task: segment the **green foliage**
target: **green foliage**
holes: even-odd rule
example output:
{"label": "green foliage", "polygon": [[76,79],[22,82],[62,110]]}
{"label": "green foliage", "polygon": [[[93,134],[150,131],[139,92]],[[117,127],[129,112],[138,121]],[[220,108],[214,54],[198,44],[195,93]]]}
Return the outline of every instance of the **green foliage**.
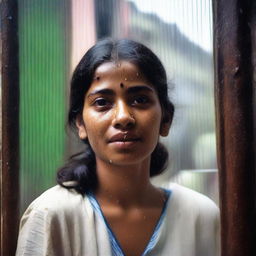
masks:
{"label": "green foliage", "polygon": [[64,132],[65,114],[64,112],[65,108],[66,75],[65,26],[62,21],[63,15],[59,4],[54,0],[35,0],[31,1],[23,0],[19,0],[19,41],[20,75],[20,166],[21,192],[21,208],[24,209],[29,202],[45,189],[54,184],[56,169],[61,163],[64,153],[64,144],[65,136]]}

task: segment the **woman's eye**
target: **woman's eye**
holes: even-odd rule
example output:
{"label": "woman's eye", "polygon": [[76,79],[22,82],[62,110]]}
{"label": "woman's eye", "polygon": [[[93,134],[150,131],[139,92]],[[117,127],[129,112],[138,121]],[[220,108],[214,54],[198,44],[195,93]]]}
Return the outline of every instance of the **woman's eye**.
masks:
{"label": "woman's eye", "polygon": [[99,106],[103,106],[107,105],[107,101],[104,99],[99,99],[95,101],[95,104]]}
{"label": "woman's eye", "polygon": [[111,104],[112,103],[107,100],[103,98],[98,98],[100,99],[96,99],[94,102],[94,105],[97,107],[107,107],[111,105]]}
{"label": "woman's eye", "polygon": [[149,98],[145,96],[137,96],[139,97],[135,97],[133,100],[133,104],[145,104],[149,102]]}

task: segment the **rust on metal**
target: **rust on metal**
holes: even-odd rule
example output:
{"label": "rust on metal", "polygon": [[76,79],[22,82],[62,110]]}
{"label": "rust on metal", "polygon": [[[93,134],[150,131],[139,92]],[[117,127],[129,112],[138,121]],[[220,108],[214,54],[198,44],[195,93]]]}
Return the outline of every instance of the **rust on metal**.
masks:
{"label": "rust on metal", "polygon": [[19,124],[19,77],[18,54],[18,17],[17,0],[1,0],[1,23],[2,29],[1,33],[2,49],[1,71],[2,89],[2,97],[1,101],[2,115],[2,150],[1,154],[2,166],[0,183],[1,197],[0,199],[1,205],[1,241],[0,246],[1,255],[6,255],[10,256],[15,255],[16,244],[18,229],[19,207]]}
{"label": "rust on metal", "polygon": [[238,0],[220,0],[218,1],[213,1],[214,13],[214,25],[215,39],[214,43],[215,55],[215,99],[216,107],[218,162],[220,181],[221,232],[222,252],[222,256],[251,256],[256,255],[256,236],[255,232],[256,226],[255,203],[255,163],[254,158],[255,154],[254,109],[255,105],[253,85],[253,68],[252,64],[253,46],[251,35],[252,31],[250,24],[252,19],[256,14],[252,12],[252,6],[254,1]]}

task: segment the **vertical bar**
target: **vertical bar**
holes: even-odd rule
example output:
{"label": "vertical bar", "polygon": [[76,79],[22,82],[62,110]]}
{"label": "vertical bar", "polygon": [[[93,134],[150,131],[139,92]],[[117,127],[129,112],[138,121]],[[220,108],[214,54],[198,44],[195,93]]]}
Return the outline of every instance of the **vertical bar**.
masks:
{"label": "vertical bar", "polygon": [[11,256],[15,254],[16,242],[18,230],[18,220],[19,184],[18,180],[19,166],[19,102],[19,77],[18,54],[18,37],[17,32],[18,24],[18,11],[17,0],[1,0],[1,16],[2,32],[1,36],[2,44],[2,63],[1,67],[2,93],[2,148],[1,193],[1,243],[0,245],[1,255],[6,255]]}
{"label": "vertical bar", "polygon": [[99,39],[101,39],[110,35],[111,35],[112,30],[113,22],[112,12],[114,8],[114,1],[112,0],[96,0],[95,2],[94,0],[95,6],[96,21],[97,37]]}
{"label": "vertical bar", "polygon": [[72,0],[71,3],[72,9],[71,18],[72,22],[71,27],[72,27],[71,32],[72,37],[71,40],[71,68],[70,72],[74,72],[73,71],[80,60],[87,50],[92,46],[93,46],[96,40],[95,12],[94,7],[95,2],[92,0],[83,1],[85,0]]}
{"label": "vertical bar", "polygon": [[23,213],[29,203],[50,186],[54,185],[55,175],[55,171],[63,160],[65,148],[65,133],[64,129],[65,119],[66,92],[67,72],[69,65],[68,53],[69,54],[70,32],[68,29],[70,25],[69,4],[69,0],[35,0],[31,1],[23,0],[19,0],[18,5],[19,27],[18,25],[19,37],[19,82],[20,100],[19,113],[20,167],[20,212]]}
{"label": "vertical bar", "polygon": [[215,55],[215,95],[217,126],[218,161],[220,180],[220,193],[222,254],[224,256],[249,256],[256,255],[255,217],[255,178],[254,145],[253,91],[252,62],[252,47],[250,23],[251,19],[251,15],[256,15],[251,12],[253,1],[247,0],[219,0],[213,2],[214,7]]}
{"label": "vertical bar", "polygon": [[[252,73],[253,81],[253,86],[254,90],[253,92],[254,116],[254,131],[256,131],[256,89],[255,91],[256,85],[256,1],[253,1],[251,13],[252,13],[251,21],[250,24],[251,32],[252,50],[252,67],[253,75]],[[256,143],[254,143],[254,159],[256,159]],[[256,186],[255,188],[255,196],[256,194]],[[256,198],[255,199],[256,201]]]}
{"label": "vertical bar", "polygon": [[[70,64],[68,78],[68,82],[76,66],[83,56],[88,49],[94,45],[97,38],[96,32],[95,7],[95,0],[73,0],[68,4],[70,4],[71,14],[70,12],[71,20],[71,31],[68,33],[71,35],[70,40]],[[84,146],[78,138],[73,131],[68,129],[67,145],[66,150],[66,155],[67,157],[80,151],[84,150]]]}

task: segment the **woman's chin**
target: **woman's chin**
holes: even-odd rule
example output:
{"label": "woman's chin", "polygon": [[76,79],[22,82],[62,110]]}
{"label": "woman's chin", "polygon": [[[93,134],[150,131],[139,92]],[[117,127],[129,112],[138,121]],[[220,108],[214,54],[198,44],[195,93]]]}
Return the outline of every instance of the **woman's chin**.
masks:
{"label": "woman's chin", "polygon": [[123,154],[113,155],[107,158],[102,159],[105,163],[110,164],[114,166],[118,166],[122,167],[129,166],[133,166],[143,164],[146,162],[149,162],[150,164],[150,156],[139,156],[137,153],[136,155],[126,153],[128,154]]}

